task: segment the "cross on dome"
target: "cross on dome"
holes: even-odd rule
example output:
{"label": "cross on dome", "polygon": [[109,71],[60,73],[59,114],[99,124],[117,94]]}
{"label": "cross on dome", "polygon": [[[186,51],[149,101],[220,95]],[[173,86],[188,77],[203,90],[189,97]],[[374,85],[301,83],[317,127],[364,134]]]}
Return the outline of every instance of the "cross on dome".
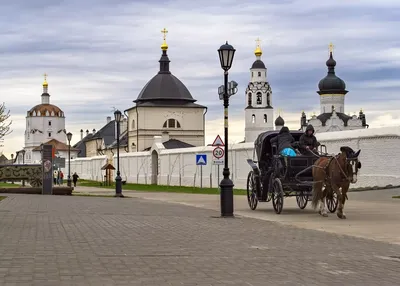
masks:
{"label": "cross on dome", "polygon": [[168,46],[166,42],[166,35],[168,32],[168,31],[165,27],[162,31],[161,29],[161,33],[163,33],[163,42],[161,46],[161,48],[163,51],[168,49]]}
{"label": "cross on dome", "polygon": [[332,53],[333,53],[334,48],[334,44],[333,46],[332,41],[329,45],[329,52]]}
{"label": "cross on dome", "polygon": [[260,57],[262,55],[262,51],[260,47],[260,43],[261,41],[258,37],[256,40],[257,45],[255,50],[254,53],[256,56],[256,57]]}

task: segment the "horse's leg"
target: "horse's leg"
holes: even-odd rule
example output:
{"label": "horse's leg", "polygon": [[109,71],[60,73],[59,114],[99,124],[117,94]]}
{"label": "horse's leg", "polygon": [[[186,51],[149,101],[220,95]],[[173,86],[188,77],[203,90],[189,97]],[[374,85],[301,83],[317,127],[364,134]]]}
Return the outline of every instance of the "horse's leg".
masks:
{"label": "horse's leg", "polygon": [[323,191],[323,183],[321,182],[315,182],[313,188],[313,192],[312,205],[314,209],[318,207],[318,204],[320,208],[319,210],[319,214],[325,216],[328,214],[324,215],[323,211],[325,210],[324,196]]}
{"label": "horse's leg", "polygon": [[340,188],[335,184],[333,184],[332,187],[333,191],[335,191],[337,195],[338,204],[337,215],[338,217],[342,219],[343,217],[343,197]]}
{"label": "horse's leg", "polygon": [[342,208],[341,212],[342,216],[341,218],[344,219],[346,219],[346,216],[344,212],[344,208],[345,202],[347,198],[347,194],[350,184],[351,183],[345,183],[342,187],[341,194],[342,194],[341,198]]}
{"label": "horse's leg", "polygon": [[320,209],[320,214],[325,217],[328,217],[328,214],[326,206],[327,187],[325,186],[322,191],[322,195]]}

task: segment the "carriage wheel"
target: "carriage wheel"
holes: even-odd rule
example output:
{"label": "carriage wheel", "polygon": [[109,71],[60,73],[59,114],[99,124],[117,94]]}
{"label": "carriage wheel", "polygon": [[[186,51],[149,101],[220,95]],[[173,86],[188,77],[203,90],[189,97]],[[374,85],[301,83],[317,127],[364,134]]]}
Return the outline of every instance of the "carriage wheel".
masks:
{"label": "carriage wheel", "polygon": [[326,198],[326,202],[328,210],[332,213],[334,213],[336,210],[338,206],[338,201],[336,192],[332,191],[331,192],[327,194]]}
{"label": "carriage wheel", "polygon": [[296,200],[298,205],[300,209],[304,209],[307,206],[308,202],[308,197],[309,197],[304,191],[300,191],[300,193],[296,196]]}
{"label": "carriage wheel", "polygon": [[249,207],[252,209],[250,210],[254,210],[256,209],[258,204],[257,193],[257,186],[256,182],[257,178],[256,179],[253,171],[250,171],[248,175],[247,182],[247,196]]}
{"label": "carriage wheel", "polygon": [[282,184],[279,178],[275,178],[273,182],[272,202],[273,204],[274,209],[277,214],[280,214],[283,208],[283,199],[284,201],[283,194],[283,189]]}

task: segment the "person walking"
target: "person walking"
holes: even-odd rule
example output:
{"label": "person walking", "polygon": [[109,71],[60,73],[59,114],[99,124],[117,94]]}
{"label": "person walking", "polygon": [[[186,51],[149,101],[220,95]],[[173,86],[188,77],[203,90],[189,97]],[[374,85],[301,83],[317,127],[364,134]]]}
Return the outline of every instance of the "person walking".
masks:
{"label": "person walking", "polygon": [[77,181],[79,177],[75,171],[73,175],[72,175],[74,187],[76,187]]}
{"label": "person walking", "polygon": [[60,173],[60,185],[63,185],[64,174],[61,170]]}

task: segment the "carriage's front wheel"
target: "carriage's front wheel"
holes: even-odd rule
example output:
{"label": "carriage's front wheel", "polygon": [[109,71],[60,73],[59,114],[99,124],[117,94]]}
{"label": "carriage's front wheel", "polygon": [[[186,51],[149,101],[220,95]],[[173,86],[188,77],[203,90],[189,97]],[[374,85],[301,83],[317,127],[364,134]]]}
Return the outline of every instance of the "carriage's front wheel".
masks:
{"label": "carriage's front wheel", "polygon": [[332,189],[327,195],[326,198],[326,202],[328,210],[332,213],[334,213],[336,210],[338,206],[338,201],[336,191],[335,193]]}
{"label": "carriage's front wheel", "polygon": [[253,171],[250,171],[248,175],[247,182],[247,197],[249,206],[251,210],[255,210],[256,209],[258,204],[257,193],[257,179]]}
{"label": "carriage's front wheel", "polygon": [[281,181],[278,177],[273,180],[273,184],[272,201],[274,209],[277,214],[280,214],[283,208],[283,203],[284,199],[283,194],[283,189]]}

